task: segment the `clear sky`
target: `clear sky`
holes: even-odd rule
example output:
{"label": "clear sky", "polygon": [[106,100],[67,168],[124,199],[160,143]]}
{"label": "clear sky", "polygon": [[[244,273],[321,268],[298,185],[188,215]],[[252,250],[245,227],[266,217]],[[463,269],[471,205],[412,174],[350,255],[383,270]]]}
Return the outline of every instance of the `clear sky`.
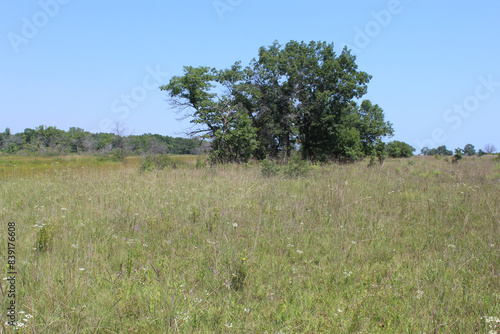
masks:
{"label": "clear sky", "polygon": [[184,65],[226,68],[239,59],[245,65],[256,56],[259,47],[271,45],[277,39],[282,45],[291,40],[333,42],[338,52],[347,44],[356,56],[359,69],[373,75],[365,97],[383,108],[387,119],[393,123],[395,132],[394,140],[403,140],[419,150],[424,146],[435,147],[445,144],[450,150],[471,143],[478,149],[489,143],[500,149],[500,0],[463,1],[398,0],[370,1],[237,0],[145,1],[48,0],[32,1],[4,1],[0,1],[0,131],[8,127],[15,133],[42,125],[55,126],[66,131],[71,127],[79,127],[92,132],[110,132],[110,124],[121,122],[129,134],[157,133],[162,135],[181,136],[190,126],[188,121],[177,121],[178,115],[168,107],[166,92],[159,92],[158,86],[166,84],[171,76],[181,74]]}

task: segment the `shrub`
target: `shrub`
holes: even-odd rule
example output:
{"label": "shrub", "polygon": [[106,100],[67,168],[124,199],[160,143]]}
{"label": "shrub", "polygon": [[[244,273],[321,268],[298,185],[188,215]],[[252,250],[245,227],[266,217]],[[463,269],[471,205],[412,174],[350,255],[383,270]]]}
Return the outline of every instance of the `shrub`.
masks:
{"label": "shrub", "polygon": [[261,171],[264,176],[269,177],[274,176],[278,174],[280,170],[280,166],[274,162],[274,161],[267,158],[261,162]]}
{"label": "shrub", "polygon": [[123,151],[119,149],[116,149],[108,153],[98,155],[97,160],[97,161],[104,162],[124,162],[126,157],[126,155]]}
{"label": "shrub", "polygon": [[368,167],[374,167],[376,165],[377,157],[375,155],[371,155],[370,157],[370,161],[368,165]]}
{"label": "shrub", "polygon": [[413,156],[413,152],[415,151],[415,148],[404,142],[398,141],[394,141],[387,144],[387,151],[389,156],[393,158],[404,158]]}
{"label": "shrub", "polygon": [[310,169],[307,161],[306,160],[302,160],[298,155],[293,155],[287,164],[283,166],[283,171],[285,175],[296,178],[305,175],[309,170]]}
{"label": "shrub", "polygon": [[[385,160],[387,157],[388,153],[387,151],[388,145],[380,141],[380,143],[379,141],[375,147],[376,158],[377,156],[378,158],[380,163],[382,164]],[[372,163],[372,161],[370,161],[370,166]]]}
{"label": "shrub", "polygon": [[166,154],[158,154],[156,155],[150,155],[146,156],[139,167],[139,172],[153,171],[157,171],[161,170],[165,168],[173,168],[173,169],[185,166],[187,164],[177,159],[173,158]]}
{"label": "shrub", "polygon": [[196,168],[199,169],[205,168],[206,166],[205,162],[199,157],[197,157],[196,162]]}
{"label": "shrub", "polygon": [[458,148],[456,149],[455,150],[455,154],[452,159],[452,163],[456,164],[460,160],[461,160],[463,156],[462,149]]}
{"label": "shrub", "polygon": [[114,149],[111,156],[111,160],[117,162],[121,162],[125,161],[126,156],[123,150],[119,149]]}

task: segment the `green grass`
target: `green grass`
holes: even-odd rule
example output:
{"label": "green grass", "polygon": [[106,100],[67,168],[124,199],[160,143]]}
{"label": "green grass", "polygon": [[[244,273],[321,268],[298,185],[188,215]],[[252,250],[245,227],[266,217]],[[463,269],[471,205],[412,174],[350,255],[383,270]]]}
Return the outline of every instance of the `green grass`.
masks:
{"label": "green grass", "polygon": [[[185,158],[193,167],[139,172],[139,158],[128,159],[125,163],[100,162],[91,157],[55,158],[2,158],[0,162],[0,221],[2,225],[0,256],[6,261],[7,221],[15,221],[17,230],[18,309],[32,315],[18,333],[266,333],[414,333],[484,333],[500,329],[495,317],[500,317],[500,183],[498,163],[489,158],[465,159],[454,165],[431,157],[415,157],[410,160],[388,160],[382,165],[368,168],[368,160],[350,165],[313,166],[304,176],[291,177],[284,173],[266,177],[257,164],[195,168],[196,157]],[[3,294],[0,300],[3,308],[8,300]],[[1,324],[7,321],[2,311]]]}

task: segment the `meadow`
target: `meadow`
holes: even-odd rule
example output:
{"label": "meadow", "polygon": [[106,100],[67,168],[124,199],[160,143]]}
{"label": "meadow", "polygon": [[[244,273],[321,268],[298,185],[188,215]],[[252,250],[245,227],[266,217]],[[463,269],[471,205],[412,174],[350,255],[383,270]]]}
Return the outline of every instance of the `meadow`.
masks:
{"label": "meadow", "polygon": [[1,331],[28,333],[494,333],[500,332],[500,163],[491,156],[465,158],[455,165],[444,159],[416,156],[409,159],[387,159],[383,165],[368,167],[368,160],[350,164],[311,165],[307,173],[291,176],[282,172],[263,174],[259,163],[211,166],[197,163],[195,157],[172,157],[179,165],[158,170],[140,170],[141,158],[128,158],[123,162],[87,157],[0,157],[0,251],[2,278],[6,277],[8,222],[16,223],[16,306],[18,313],[17,330],[5,324],[8,299],[6,279],[0,281]]}

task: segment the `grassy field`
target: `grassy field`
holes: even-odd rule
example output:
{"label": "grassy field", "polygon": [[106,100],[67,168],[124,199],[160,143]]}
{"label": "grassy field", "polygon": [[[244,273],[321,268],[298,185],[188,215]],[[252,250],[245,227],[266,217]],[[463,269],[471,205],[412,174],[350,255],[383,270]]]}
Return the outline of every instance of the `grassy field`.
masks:
{"label": "grassy field", "polygon": [[[500,333],[500,164],[490,156],[465,159],[456,164],[432,157],[391,160],[374,167],[367,167],[368,161],[347,165],[313,166],[306,175],[294,178],[281,174],[266,178],[257,164],[195,168],[195,157],[173,157],[186,160],[182,168],[148,172],[139,172],[140,158],[130,158],[123,162],[114,162],[90,157],[38,158],[0,157],[0,253],[3,277],[7,276],[8,221],[16,223],[16,303],[19,333],[422,333]],[[6,318],[8,282],[2,279],[0,331],[11,330]]]}

